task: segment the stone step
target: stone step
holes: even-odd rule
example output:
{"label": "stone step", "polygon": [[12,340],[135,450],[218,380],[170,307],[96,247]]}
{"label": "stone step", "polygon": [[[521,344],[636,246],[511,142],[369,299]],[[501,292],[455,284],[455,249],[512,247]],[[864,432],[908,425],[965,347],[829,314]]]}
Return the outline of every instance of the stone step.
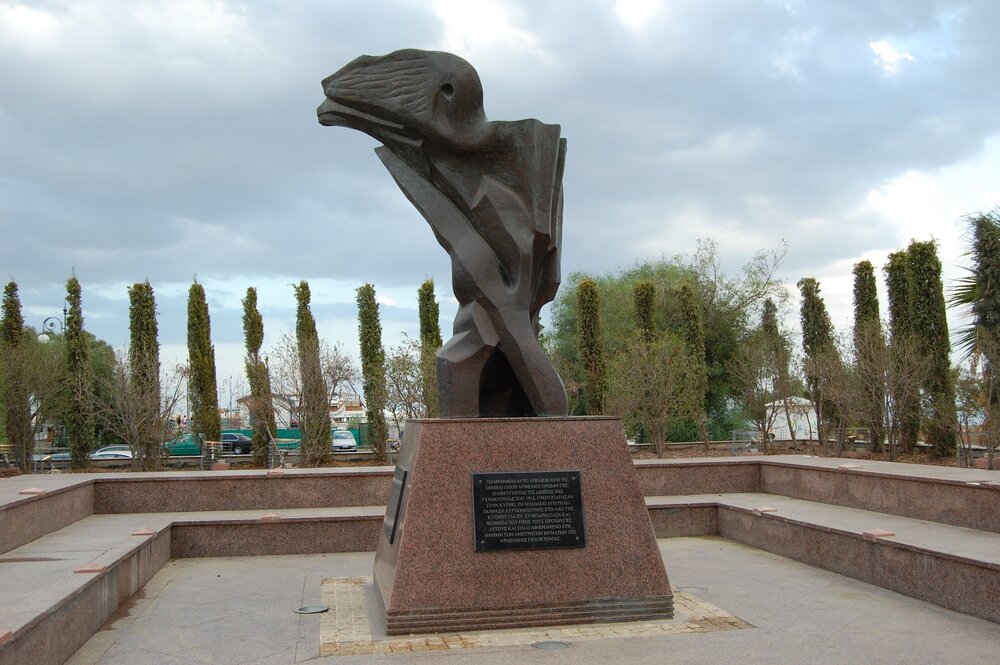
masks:
{"label": "stone step", "polygon": [[0,665],[64,662],[171,558],[198,556],[226,556],[357,551],[374,551],[384,514],[384,506],[365,506],[348,508],[259,510],[93,515],[0,555]]}
{"label": "stone step", "polygon": [[141,530],[138,524],[98,525],[87,518],[0,556],[0,664],[61,663],[94,634],[107,619],[148,581],[170,558],[170,529],[145,519],[142,524],[153,527],[136,536],[130,535]]}
{"label": "stone step", "polygon": [[389,614],[386,618],[387,633],[391,635],[429,632],[428,626],[435,632],[459,632],[508,628],[630,621],[648,621],[669,619],[673,617],[673,598],[668,596],[644,599],[608,599],[587,603],[502,608],[491,611],[474,610],[450,612],[430,611],[423,613]]}
{"label": "stone step", "polygon": [[[227,556],[346,551],[374,551],[384,512],[382,505],[344,508],[94,515],[0,556],[0,640],[1,663],[63,662],[170,558],[193,556]],[[647,497],[647,503],[657,535],[718,535],[962,612],[1000,623],[1000,534],[760,493]],[[456,629],[471,630],[477,625],[474,619],[456,617]],[[402,617],[397,630],[404,630],[406,621],[419,622],[420,617]],[[642,607],[617,609],[644,615]]]}
{"label": "stone step", "polygon": [[81,479],[68,474],[33,474],[0,479],[0,555],[74,523],[92,514],[94,501],[93,481]]}
{"label": "stone step", "polygon": [[768,456],[755,457],[654,460],[635,460],[637,478],[645,497],[711,494],[766,493],[1000,533],[1000,472],[950,467],[835,458],[818,458],[799,455]]}
{"label": "stone step", "polygon": [[383,505],[387,502],[393,467],[338,467],[325,469],[288,469],[284,470],[200,471],[106,474],[32,474],[0,479],[0,555],[94,514],[171,513],[228,510],[266,511],[295,509]]}
{"label": "stone step", "polygon": [[[161,473],[37,474],[0,479],[0,554],[94,514],[236,510],[268,510],[333,506],[385,505],[388,497],[394,467],[338,467],[325,469],[245,470],[207,472],[191,471]],[[1000,472],[881,462],[789,456],[645,460],[635,461],[636,477],[645,496],[764,492],[1000,533]]]}
{"label": "stone step", "polygon": [[668,535],[717,535],[951,609],[1000,623],[1000,534],[985,531],[763,493],[736,493],[732,494],[647,497],[647,503],[658,538]]}

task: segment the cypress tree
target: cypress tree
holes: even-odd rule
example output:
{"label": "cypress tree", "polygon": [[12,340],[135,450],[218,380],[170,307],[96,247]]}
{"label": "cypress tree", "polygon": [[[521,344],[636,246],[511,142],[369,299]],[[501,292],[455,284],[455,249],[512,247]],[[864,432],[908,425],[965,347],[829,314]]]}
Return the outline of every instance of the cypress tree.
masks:
{"label": "cypress tree", "polygon": [[[760,329],[766,344],[769,357],[773,367],[776,384],[775,388],[782,402],[786,422],[793,447],[797,447],[796,433],[791,418],[791,379],[789,367],[791,354],[785,337],[781,334],[778,322],[777,307],[771,298],[767,298],[763,304]],[[766,433],[761,433],[765,435],[763,440],[767,440]]]}
{"label": "cypress tree", "polygon": [[874,269],[870,261],[865,260],[854,265],[854,322],[853,335],[855,358],[863,392],[863,409],[874,449],[880,449],[884,439],[885,388],[880,361],[884,345]]}
{"label": "cypress tree", "polygon": [[[128,356],[129,370],[129,396],[135,403],[135,411],[142,414],[141,418],[150,423],[159,420],[161,407],[158,329],[156,318],[156,307],[154,293],[150,284],[148,280],[141,283],[136,283],[128,289],[130,304],[129,314],[130,322],[130,343]],[[141,438],[130,443],[142,469],[149,470],[158,466],[160,442],[153,437],[156,427],[146,427]]]}
{"label": "cypress tree", "polygon": [[[894,347],[907,344],[913,331],[913,323],[911,319],[909,262],[906,251],[898,251],[889,254],[887,263],[883,268],[887,289],[889,312],[889,344]],[[920,421],[919,397],[916,393],[909,395],[893,395],[893,403],[899,405],[915,405],[908,412],[898,414],[900,445],[906,450],[912,450],[917,441]]]}
{"label": "cypress tree", "polygon": [[765,300],[762,310],[761,321],[761,329],[770,340],[774,340],[780,337],[780,334],[777,319],[777,307],[771,298]]}
{"label": "cypress tree", "polygon": [[435,354],[442,345],[442,339],[439,321],[439,306],[434,296],[434,283],[432,279],[426,279],[418,289],[418,303],[420,330],[420,359],[423,389],[423,400],[426,407],[428,417],[438,417],[440,412],[437,394],[437,386],[435,360]]}
{"label": "cypress tree", "polygon": [[680,306],[682,327],[680,331],[683,339],[688,345],[695,358],[704,357],[704,344],[705,334],[702,310],[700,302],[694,289],[689,282],[684,282],[677,288],[677,294]]}
{"label": "cypress tree", "polygon": [[634,283],[633,290],[635,321],[636,329],[641,339],[648,342],[652,340],[655,335],[654,315],[655,297],[655,284],[648,280],[641,280]]}
{"label": "cypress tree", "polygon": [[579,349],[584,371],[584,379],[582,383],[583,396],[586,401],[586,415],[599,415],[603,413],[604,401],[607,391],[607,379],[603,343],[600,327],[600,298],[596,283],[591,278],[585,278],[579,282],[577,292]]}
{"label": "cypress tree", "polygon": [[158,327],[156,319],[156,308],[154,292],[148,280],[141,283],[136,283],[128,289],[130,301],[130,335],[129,358],[131,370],[136,370],[146,378],[143,382],[156,388],[156,393],[159,394],[159,354]]}
{"label": "cypress tree", "polygon": [[243,302],[243,323],[246,351],[245,364],[250,390],[250,409],[253,432],[252,454],[254,464],[262,466],[267,463],[267,448],[272,436],[276,436],[276,427],[269,371],[266,362],[259,356],[264,336],[263,321],[257,306],[257,293],[255,288],[249,287]]}
{"label": "cypress tree", "polygon": [[382,330],[374,286],[367,283],[356,290],[359,322],[359,337],[363,382],[363,391],[365,396],[369,441],[374,448],[378,461],[388,461],[387,440],[387,426],[384,414],[386,402],[385,354],[382,342]]}
{"label": "cypress tree", "polygon": [[95,422],[89,387],[90,378],[89,355],[90,344],[84,331],[84,322],[82,312],[82,290],[79,282],[75,276],[71,276],[66,282],[68,308],[64,334],[66,359],[67,377],[68,408],[64,416],[67,436],[71,454],[71,464],[73,468],[83,468],[89,464],[89,452],[93,449],[95,441]]}
{"label": "cypress tree", "polygon": [[698,408],[695,417],[704,443],[707,449],[709,442],[705,404],[708,382],[703,314],[701,304],[693,287],[689,282],[683,282],[676,290],[681,309],[682,337],[687,346],[693,365],[692,369],[693,389],[696,394]]}
{"label": "cypress tree", "polygon": [[926,441],[933,446],[935,454],[945,455],[954,450],[957,436],[957,415],[955,403],[955,390],[950,361],[950,347],[940,263],[934,241],[912,241],[907,250],[910,286],[909,302],[914,335],[919,341],[925,354],[933,359],[934,368],[923,389],[931,401],[931,416],[926,429]]}
{"label": "cypress tree", "polygon": [[854,304],[854,337],[856,346],[860,342],[859,335],[864,334],[864,328],[870,326],[877,326],[881,328],[877,288],[873,265],[870,261],[865,260],[855,264],[853,272],[854,278],[853,296]]}
{"label": "cypress tree", "polygon": [[818,424],[820,428],[820,438],[823,439],[824,425],[828,426],[835,423],[837,415],[833,406],[829,401],[822,398],[819,378],[813,366],[822,358],[836,353],[833,340],[833,327],[823,299],[819,294],[820,289],[818,281],[811,277],[801,279],[797,284],[802,297],[800,313],[803,341],[803,350],[806,357],[806,377],[810,398],[816,407]]}
{"label": "cypress tree", "polygon": [[303,464],[307,466],[317,466],[327,461],[331,453],[330,435],[331,425],[329,413],[329,395],[321,367],[319,339],[314,318],[310,308],[311,293],[307,282],[303,280],[294,288],[297,301],[296,331],[300,368],[302,392],[300,399],[300,410],[299,425],[301,437],[301,453]]}
{"label": "cypress tree", "polygon": [[903,338],[912,332],[912,325],[909,299],[910,295],[908,259],[906,251],[899,251],[888,254],[888,261],[883,269],[886,282],[889,308],[889,321],[890,341]]}
{"label": "cypress tree", "polygon": [[21,472],[27,473],[31,471],[34,443],[32,433],[29,379],[25,366],[26,334],[17,284],[13,280],[5,286],[0,323],[0,352],[1,372],[5,425],[8,441],[19,460]]}
{"label": "cypress tree", "polygon": [[824,302],[819,293],[820,289],[819,284],[814,278],[803,278],[798,283],[802,299],[800,314],[803,338],[803,351],[807,357],[812,358],[833,348],[833,327]]}
{"label": "cypress tree", "polygon": [[221,437],[221,425],[218,403],[216,369],[214,347],[211,342],[211,325],[204,287],[195,281],[189,289],[187,342],[189,358],[189,392],[192,434],[204,436],[205,440],[218,441]]}

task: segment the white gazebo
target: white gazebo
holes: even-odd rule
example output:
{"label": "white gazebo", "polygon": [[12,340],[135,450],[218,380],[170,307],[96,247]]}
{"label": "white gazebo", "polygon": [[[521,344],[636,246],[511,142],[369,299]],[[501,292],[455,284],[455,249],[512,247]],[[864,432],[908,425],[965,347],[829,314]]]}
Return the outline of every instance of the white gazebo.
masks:
{"label": "white gazebo", "polygon": [[[806,440],[818,437],[818,430],[816,414],[813,403],[807,398],[793,396],[788,398],[789,416],[797,440]],[[785,405],[783,400],[777,400],[767,405],[769,419],[772,423],[771,430],[774,440],[788,440],[792,438],[785,412]]]}

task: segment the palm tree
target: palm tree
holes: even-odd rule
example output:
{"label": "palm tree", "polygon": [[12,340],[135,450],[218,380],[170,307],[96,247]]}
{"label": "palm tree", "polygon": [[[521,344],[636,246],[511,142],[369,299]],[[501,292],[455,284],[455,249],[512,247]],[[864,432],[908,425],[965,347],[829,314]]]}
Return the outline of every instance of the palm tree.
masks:
{"label": "palm tree", "polygon": [[963,361],[976,354],[982,358],[982,375],[986,384],[988,448],[990,458],[996,443],[996,434],[999,427],[997,408],[1000,399],[997,373],[993,370],[1000,362],[1000,207],[987,212],[971,215],[965,218],[970,248],[966,255],[971,257],[972,266],[968,268],[969,274],[958,281],[952,290],[949,304],[953,307],[964,309],[971,320],[970,324],[956,331],[956,344],[963,354]]}

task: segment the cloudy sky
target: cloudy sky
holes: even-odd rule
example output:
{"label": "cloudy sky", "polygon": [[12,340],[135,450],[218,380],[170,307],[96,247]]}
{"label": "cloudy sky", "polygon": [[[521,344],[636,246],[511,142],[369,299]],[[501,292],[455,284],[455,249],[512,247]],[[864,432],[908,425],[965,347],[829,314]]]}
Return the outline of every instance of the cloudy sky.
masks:
{"label": "cloudy sky", "polygon": [[[208,291],[221,382],[241,376],[241,299],[248,286],[257,286],[269,341],[294,325],[293,282],[309,279],[321,334],[357,353],[354,288],[371,281],[379,292],[387,346],[417,332],[416,288],[427,275],[436,279],[446,332],[454,313],[447,257],[371,151],[376,142],[359,132],[318,126],[314,110],[322,100],[320,80],[360,54],[382,54],[405,47],[455,51],[480,72],[490,119],[536,118],[561,125],[568,142],[563,271],[610,272],[642,259],[693,252],[701,237],[717,241],[725,269],[736,272],[755,250],[789,243],[780,275],[791,286],[804,275],[818,278],[837,325],[850,325],[851,265],[864,257],[881,267],[887,253],[915,238],[938,240],[947,278],[961,275],[963,245],[959,216],[1000,204],[1000,6],[997,2],[697,0],[544,1],[438,0],[275,2],[75,0],[0,2],[0,274],[18,282],[29,325],[61,312],[65,278],[74,271],[83,283],[86,326],[116,346],[127,342],[127,285],[148,278],[157,293],[165,365],[184,361],[186,292],[195,275]],[[791,300],[787,320],[797,327],[797,300]]]}

